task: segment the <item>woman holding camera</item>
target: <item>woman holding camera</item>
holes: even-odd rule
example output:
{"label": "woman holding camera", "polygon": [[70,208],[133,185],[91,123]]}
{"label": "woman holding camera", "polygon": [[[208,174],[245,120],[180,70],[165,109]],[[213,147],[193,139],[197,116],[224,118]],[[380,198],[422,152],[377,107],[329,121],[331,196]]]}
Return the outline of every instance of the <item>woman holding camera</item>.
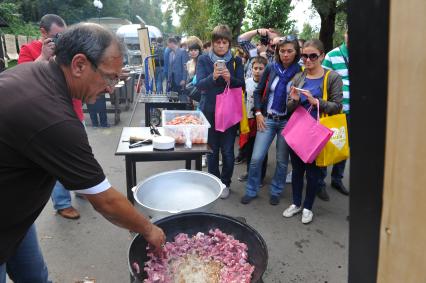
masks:
{"label": "woman holding camera", "polygon": [[275,137],[277,138],[276,145],[276,166],[275,173],[270,186],[270,204],[275,205],[279,204],[281,194],[285,185],[289,155],[288,146],[281,133],[286,124],[288,119],[286,103],[287,101],[287,85],[295,75],[301,71],[298,61],[300,57],[300,51],[297,39],[295,36],[290,35],[280,39],[276,45],[274,62],[267,65],[260,81],[254,93],[255,113],[257,125],[257,132],[253,151],[249,169],[245,195],[241,198],[241,203],[247,204],[257,197],[257,194],[261,184],[261,171],[263,161]]}
{"label": "woman holding camera", "polygon": [[[310,114],[317,120],[317,106],[320,112],[331,115],[341,112],[343,95],[342,88],[342,80],[338,73],[330,70],[328,75],[326,70],[322,67],[321,63],[325,56],[324,51],[324,47],[321,41],[317,39],[312,39],[304,43],[301,56],[305,67],[304,72],[298,74],[294,77],[288,98],[287,107],[287,111],[291,113],[300,105],[307,109],[312,108]],[[318,188],[321,174],[320,169],[314,162],[308,164],[304,163],[294,151],[290,150],[291,161],[293,170],[292,177],[293,202],[283,213],[283,217],[290,217],[302,211],[302,223],[307,224],[311,222],[313,218],[312,208]],[[322,99],[324,80],[326,75],[328,76],[327,80],[327,94],[328,98],[326,101]],[[307,181],[306,192],[305,198],[302,207],[302,195],[305,172]]]}
{"label": "woman holding camera", "polygon": [[[218,25],[213,29],[212,36],[212,50],[207,54],[201,55],[198,59],[196,71],[197,83],[198,88],[201,92],[200,109],[204,114],[211,125],[208,134],[208,143],[213,152],[207,155],[208,172],[220,178],[226,186],[222,194],[221,198],[228,198],[230,191],[230,187],[234,166],[234,144],[239,123],[223,132],[215,131],[215,117],[216,95],[223,93],[227,84],[231,88],[244,87],[244,78],[242,61],[239,57],[234,58],[231,53],[230,49],[232,38],[232,34],[228,26],[224,25]],[[223,164],[222,172],[219,171],[219,151],[221,151]]]}

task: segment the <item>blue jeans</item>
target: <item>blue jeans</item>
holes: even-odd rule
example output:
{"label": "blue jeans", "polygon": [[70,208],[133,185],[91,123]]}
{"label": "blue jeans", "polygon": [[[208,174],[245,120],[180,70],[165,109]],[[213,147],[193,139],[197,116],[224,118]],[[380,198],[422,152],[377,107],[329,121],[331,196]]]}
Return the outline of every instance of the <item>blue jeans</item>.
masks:
{"label": "blue jeans", "polygon": [[294,151],[290,149],[290,153],[292,166],[292,180],[293,204],[299,207],[302,205],[302,197],[304,182],[304,177],[306,172],[306,176],[307,182],[305,199],[303,203],[303,208],[311,210],[315,199],[320,177],[320,167],[316,166],[315,161],[311,163],[307,164],[302,161],[294,152]]}
{"label": "blue jeans", "polygon": [[[92,126],[97,127],[99,126],[106,127],[108,126],[107,117],[106,100],[105,95],[100,95],[94,104],[87,104],[88,111],[92,122]],[[98,118],[98,113],[99,115],[99,121]]]}
{"label": "blue jeans", "polygon": [[65,189],[65,187],[58,181],[56,181],[55,185],[52,192],[51,197],[54,207],[55,210],[65,209],[66,208],[71,207],[71,195],[69,191]]}
{"label": "blue jeans", "polygon": [[156,88],[156,92],[158,93],[162,93],[163,91],[163,82],[165,78],[164,75],[164,67],[160,66],[159,66],[155,68],[155,74]]}
{"label": "blue jeans", "polygon": [[287,122],[287,120],[277,121],[265,118],[266,129],[263,131],[257,131],[254,147],[250,163],[246,188],[246,195],[253,197],[257,195],[261,182],[261,177],[262,165],[269,148],[275,137],[277,137],[276,146],[276,164],[275,173],[270,186],[270,196],[280,196],[284,188],[286,178],[289,156],[289,149],[287,144],[281,133]]}
{"label": "blue jeans", "polygon": [[[341,182],[344,176],[344,172],[346,163],[346,159],[342,161],[333,165],[331,175],[331,180],[333,183],[337,183]],[[326,186],[325,179],[327,175],[327,167],[320,167],[320,176],[319,185],[320,187],[324,187]]]}
{"label": "blue jeans", "polygon": [[14,283],[52,283],[48,278],[48,271],[39,246],[36,233],[35,224],[33,224],[29,229],[26,235],[18,247],[14,255],[5,263],[0,266],[0,283],[6,283],[6,272]]}
{"label": "blue jeans", "polygon": [[[212,150],[213,153],[207,154],[207,158],[208,172],[212,174],[221,179],[222,183],[228,187],[230,186],[234,168],[234,145],[239,124],[237,124],[223,132],[216,131],[214,121],[214,113],[205,113],[206,117],[211,125],[208,131],[208,143]],[[221,151],[223,165],[221,173],[219,167],[219,151]]]}

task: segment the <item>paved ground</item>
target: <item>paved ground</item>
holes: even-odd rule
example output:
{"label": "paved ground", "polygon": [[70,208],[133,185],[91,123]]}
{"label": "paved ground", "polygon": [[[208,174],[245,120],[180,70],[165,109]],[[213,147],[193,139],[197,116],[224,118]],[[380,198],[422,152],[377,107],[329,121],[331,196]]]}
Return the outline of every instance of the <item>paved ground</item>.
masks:
{"label": "paved ground", "polygon": [[[282,218],[282,211],[291,203],[291,186],[287,185],[279,206],[271,206],[268,202],[268,185],[263,188],[259,198],[247,206],[240,204],[239,200],[244,192],[244,183],[240,183],[237,178],[245,169],[245,164],[235,166],[231,197],[226,200],[220,200],[214,211],[233,216],[244,216],[248,223],[260,232],[267,244],[269,252],[268,268],[264,276],[264,283],[305,282],[321,282],[336,283],[347,282],[348,252],[348,223],[346,219],[348,212],[348,198],[339,194],[334,189],[329,189],[331,202],[323,202],[317,199],[314,207],[315,219],[310,225],[303,225],[300,221],[300,215],[290,219]],[[127,231],[114,226],[93,210],[88,202],[73,196],[73,203],[83,216],[78,221],[66,220],[56,215],[50,201],[37,221],[37,227],[42,249],[49,268],[51,279],[55,282],[73,283],[86,277],[96,279],[97,283],[113,283],[130,282],[127,261],[127,251],[131,238]],[[125,194],[125,175],[124,158],[113,156],[123,126],[127,126],[130,112],[123,112],[121,118],[121,123],[108,129],[95,129],[88,126],[87,132],[95,155],[102,166],[110,182]],[[138,181],[156,173],[184,167],[184,161],[180,162],[161,162],[138,164],[137,171]],[[274,171],[275,149],[271,146],[266,183],[268,184]],[[140,123],[143,113],[138,113],[135,117],[136,125]],[[86,121],[90,126],[90,121],[87,116]],[[348,184],[347,176],[343,183]]]}

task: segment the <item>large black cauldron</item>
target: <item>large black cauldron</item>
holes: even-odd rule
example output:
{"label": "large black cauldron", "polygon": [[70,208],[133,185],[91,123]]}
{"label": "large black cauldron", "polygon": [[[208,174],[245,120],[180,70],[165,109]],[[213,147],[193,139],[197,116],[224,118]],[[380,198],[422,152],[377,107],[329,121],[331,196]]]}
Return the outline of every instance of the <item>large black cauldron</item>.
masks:
{"label": "large black cauldron", "polygon": [[[223,232],[234,236],[234,238],[248,245],[248,259],[249,263],[255,266],[251,282],[256,283],[262,282],[262,276],[267,266],[268,256],[267,248],[265,242],[258,232],[248,225],[234,218],[228,216],[217,214],[197,212],[191,213],[184,213],[171,216],[161,219],[154,223],[163,229],[167,237],[167,241],[173,241],[175,236],[180,233],[186,233],[191,236],[199,232],[207,233],[211,229],[219,228]],[[144,264],[148,259],[146,252],[147,243],[142,236],[137,235],[133,240],[129,248],[128,254],[129,260],[129,266],[130,272],[136,282],[143,282],[147,275],[143,271]],[[141,274],[136,274],[132,268],[133,262],[137,262],[141,270]]]}

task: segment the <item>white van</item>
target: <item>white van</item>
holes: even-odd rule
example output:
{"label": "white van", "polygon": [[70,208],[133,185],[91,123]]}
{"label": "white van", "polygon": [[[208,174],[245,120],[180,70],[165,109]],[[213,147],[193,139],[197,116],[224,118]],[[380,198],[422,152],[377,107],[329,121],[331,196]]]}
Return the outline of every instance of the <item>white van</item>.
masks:
{"label": "white van", "polygon": [[[138,33],[138,29],[142,26],[139,24],[132,24],[128,25],[124,25],[118,28],[115,34],[123,41],[127,48],[127,55],[125,59],[125,65],[135,66],[136,65],[142,65],[142,61],[139,42]],[[149,25],[144,26],[148,28],[148,32],[150,41],[157,38],[162,37],[162,33],[157,27]]]}

